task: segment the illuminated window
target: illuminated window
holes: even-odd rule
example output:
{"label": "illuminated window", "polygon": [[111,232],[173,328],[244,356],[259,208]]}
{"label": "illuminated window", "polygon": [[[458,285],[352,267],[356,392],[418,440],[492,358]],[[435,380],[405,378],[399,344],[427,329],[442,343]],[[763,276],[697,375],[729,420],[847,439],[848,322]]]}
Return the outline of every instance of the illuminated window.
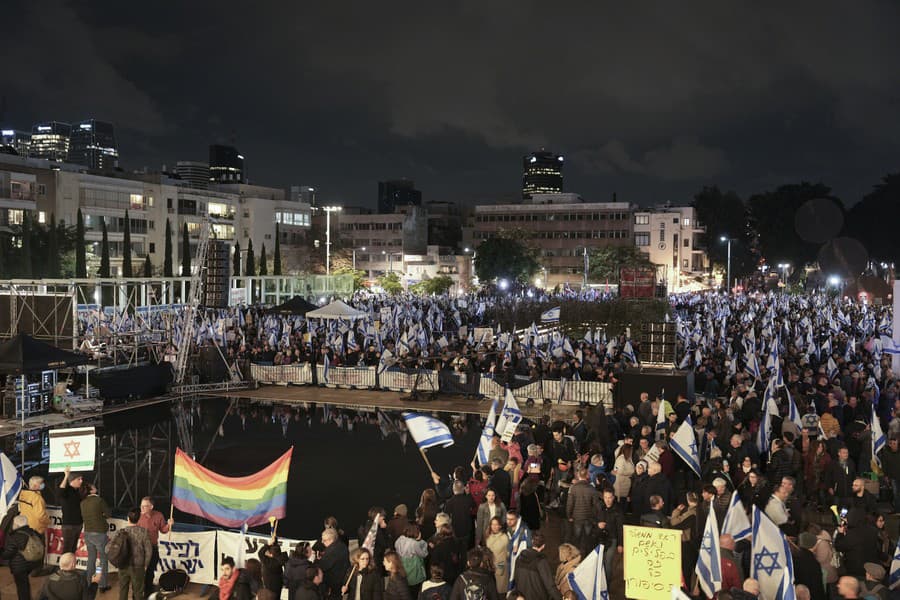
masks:
{"label": "illuminated window", "polygon": [[130,194],[130,208],[133,210],[144,210],[144,197],[140,194]]}
{"label": "illuminated window", "polygon": [[19,209],[8,209],[7,213],[8,221],[9,225],[20,225],[23,223],[24,215],[24,211]]}
{"label": "illuminated window", "polygon": [[46,215],[45,211],[39,211],[38,216],[38,221],[41,225],[46,223]]}
{"label": "illuminated window", "polygon": [[199,234],[200,228],[200,223],[192,222],[187,222],[187,228],[189,235],[195,235]]}
{"label": "illuminated window", "polygon": [[684,218],[683,221],[683,226],[686,227],[690,227],[691,223],[691,219],[689,218]]}
{"label": "illuminated window", "polygon": [[645,215],[635,215],[635,224],[642,225],[650,224],[649,223],[649,215],[643,214]]}

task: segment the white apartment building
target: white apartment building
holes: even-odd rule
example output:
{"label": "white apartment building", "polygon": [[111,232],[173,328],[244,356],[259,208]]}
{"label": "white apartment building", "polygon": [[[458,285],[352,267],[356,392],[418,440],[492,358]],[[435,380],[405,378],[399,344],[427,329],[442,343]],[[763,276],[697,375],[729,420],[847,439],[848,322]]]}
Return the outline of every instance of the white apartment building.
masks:
{"label": "white apartment building", "polygon": [[696,220],[694,208],[689,206],[674,207],[666,206],[648,210],[639,210],[634,212],[634,242],[636,246],[649,255],[650,261],[659,266],[658,279],[667,283],[669,292],[677,292],[697,284],[697,278],[704,279],[708,276],[709,262],[707,254],[700,242],[700,235],[705,232],[705,227]]}

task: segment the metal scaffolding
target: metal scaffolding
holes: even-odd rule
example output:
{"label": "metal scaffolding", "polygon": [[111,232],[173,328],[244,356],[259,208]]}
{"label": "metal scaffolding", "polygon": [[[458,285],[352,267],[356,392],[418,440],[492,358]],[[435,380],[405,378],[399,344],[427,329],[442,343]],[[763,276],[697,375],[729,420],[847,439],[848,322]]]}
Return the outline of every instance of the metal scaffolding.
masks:
{"label": "metal scaffolding", "polygon": [[174,451],[172,435],[172,420],[167,420],[142,428],[138,428],[102,435],[98,441],[97,484],[104,496],[112,498],[114,507],[124,508],[138,507],[142,497],[167,498],[171,496],[174,464]]}

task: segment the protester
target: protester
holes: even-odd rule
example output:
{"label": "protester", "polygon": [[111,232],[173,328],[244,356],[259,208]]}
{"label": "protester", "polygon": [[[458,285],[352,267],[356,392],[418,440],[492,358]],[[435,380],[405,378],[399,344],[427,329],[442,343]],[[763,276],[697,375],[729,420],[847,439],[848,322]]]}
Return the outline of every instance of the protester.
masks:
{"label": "protester", "polygon": [[118,582],[120,599],[127,599],[129,587],[133,598],[144,598],[144,584],[147,568],[150,563],[154,546],[146,529],[138,525],[141,515],[141,510],[137,508],[128,512],[127,520],[129,525],[117,532],[115,536],[126,536],[128,541],[122,543],[128,548],[127,563],[118,567]]}
{"label": "protester", "polygon": [[341,587],[341,594],[352,600],[381,600],[384,589],[384,581],[372,563],[372,554],[367,548],[359,548],[352,553],[350,572],[346,574]]}
{"label": "protester", "polygon": [[568,580],[568,575],[574,571],[581,561],[581,554],[577,547],[568,543],[563,543],[558,546],[559,563],[556,570],[554,581],[560,594],[563,595],[572,590]]}
{"label": "protester", "polygon": [[508,589],[509,577],[509,538],[504,530],[505,524],[505,514],[504,518],[496,517],[491,518],[486,537],[484,541],[488,550],[490,550],[494,559],[496,589],[500,592]]}
{"label": "protester", "polygon": [[[262,587],[261,588],[261,593],[264,589],[270,597],[277,600],[281,597],[281,592],[284,585],[284,566],[288,560],[288,556],[282,551],[279,543],[277,537],[273,534],[266,543],[261,546],[258,552],[258,557],[260,562]],[[258,600],[265,600],[261,598]]]}
{"label": "protester", "polygon": [[[31,591],[29,574],[43,562],[44,549],[43,544],[43,537],[30,527],[28,517],[21,514],[14,517],[12,525],[12,532],[7,538],[0,557],[7,561],[14,580],[19,600],[31,600]],[[41,552],[39,556],[29,556],[27,549],[30,540],[40,545]]]}
{"label": "protester", "polygon": [[39,476],[31,476],[28,481],[28,487],[20,492],[19,497],[19,514],[27,517],[29,527],[42,536],[50,523],[50,519],[43,496],[42,491],[45,487],[44,478]]}
{"label": "protester", "polygon": [[110,509],[105,500],[100,497],[96,486],[91,483],[88,487],[88,494],[81,502],[80,508],[84,526],[84,540],[88,555],[87,560],[86,576],[89,584],[93,576],[99,559],[100,577],[97,582],[99,591],[103,592],[109,589],[107,576],[108,572],[108,564],[106,552],[109,528],[107,520],[111,513]]}
{"label": "protester", "polygon": [[154,509],[153,501],[151,497],[147,496],[141,499],[140,510],[140,518],[137,524],[147,530],[152,544],[152,550],[149,564],[147,565],[144,586],[145,593],[150,594],[153,589],[154,574],[159,563],[158,541],[159,542],[159,533],[168,533],[174,524],[174,519],[166,520],[162,513]]}
{"label": "protester", "polygon": [[325,548],[317,563],[322,570],[324,579],[322,589],[322,595],[325,600],[339,600],[342,594],[341,589],[344,584],[343,578],[350,566],[348,548],[338,538],[337,532],[332,528],[326,528],[321,535],[321,541]]}
{"label": "protester", "polygon": [[87,586],[83,575],[76,570],[76,555],[71,552],[65,552],[60,556],[58,568],[55,572],[48,576],[38,598],[50,600],[85,600],[88,593]]}
{"label": "protester", "polygon": [[554,582],[553,575],[547,559],[543,552],[545,547],[544,535],[538,532],[533,535],[532,547],[523,550],[517,558],[515,566],[515,586],[528,600],[561,600],[561,594]]}
{"label": "protester", "polygon": [[306,573],[304,578],[300,585],[295,588],[291,597],[292,600],[321,600],[319,589],[324,579],[322,571],[318,566],[312,565],[306,566]]}
{"label": "protester", "polygon": [[485,492],[485,502],[478,506],[476,513],[476,524],[475,528],[476,544],[480,545],[485,537],[489,532],[489,524],[494,518],[498,518],[501,523],[505,522],[506,506],[499,499],[495,491],[491,488],[487,488]]}
{"label": "protester", "polygon": [[61,529],[63,540],[62,553],[75,553],[83,526],[83,521],[80,508],[81,500],[86,496],[87,486],[83,486],[83,476],[79,473],[72,473],[70,467],[67,466],[64,471],[64,475],[59,485],[59,494],[62,513]]}
{"label": "protester", "polygon": [[395,542],[396,553],[400,556],[406,574],[411,596],[417,598],[422,582],[426,580],[425,560],[428,556],[428,546],[426,541],[422,539],[421,532],[415,523],[407,525],[405,532]]}
{"label": "protester", "polygon": [[404,569],[402,561],[399,555],[394,550],[389,550],[385,552],[383,561],[384,565],[384,570],[388,577],[384,593],[384,600],[411,600],[412,596],[407,581],[407,575]]}
{"label": "protester", "polygon": [[494,579],[482,569],[483,559],[483,550],[479,548],[470,549],[466,557],[466,568],[455,581],[450,594],[450,600],[469,600],[473,598],[480,598],[484,600],[497,600],[498,596]]}
{"label": "protester", "polygon": [[423,583],[417,600],[449,600],[451,587],[444,579],[443,569],[438,565],[432,565],[430,568],[430,578]]}
{"label": "protester", "polygon": [[[297,592],[302,586],[306,586],[310,582],[308,575],[307,570],[311,564],[310,559],[312,552],[309,542],[298,542],[292,550],[284,568],[284,583],[288,590],[288,600],[296,600],[295,596]],[[317,568],[317,572],[321,573],[321,570]],[[316,587],[316,592],[318,595],[318,587]]]}

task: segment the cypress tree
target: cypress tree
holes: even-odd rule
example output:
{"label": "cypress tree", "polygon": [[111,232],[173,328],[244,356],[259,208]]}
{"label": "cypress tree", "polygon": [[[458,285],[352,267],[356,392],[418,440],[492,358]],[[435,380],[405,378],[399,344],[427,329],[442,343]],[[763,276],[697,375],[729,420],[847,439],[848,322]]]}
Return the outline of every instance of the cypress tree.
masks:
{"label": "cypress tree", "polygon": [[191,266],[190,245],[188,227],[186,221],[183,225],[182,254],[182,258],[181,277],[189,277],[191,274]]}
{"label": "cypress tree", "polygon": [[32,277],[33,273],[32,267],[31,236],[30,218],[27,212],[25,212],[21,228],[22,240],[22,252],[21,265],[23,277]]}
{"label": "cypress tree", "polygon": [[75,250],[75,278],[87,278],[86,263],[86,252],[85,229],[83,215],[80,207],[77,212],[77,218]]}
{"label": "cypress tree", "polygon": [[261,252],[259,269],[259,273],[262,277],[268,275],[267,261],[265,244],[263,244],[261,248]]}
{"label": "cypress tree", "polygon": [[110,278],[110,259],[108,235],[107,228],[104,217],[98,217],[101,219],[102,233],[100,266],[98,272],[99,278]]}
{"label": "cypress tree", "polygon": [[234,247],[233,259],[232,270],[232,275],[236,277],[240,277],[241,273],[240,262],[240,246],[239,241],[236,241]]}
{"label": "cypress tree", "polygon": [[164,277],[173,277],[173,256],[172,229],[170,219],[166,218],[165,239],[164,258],[163,273]]}
{"label": "cypress tree", "polygon": [[122,268],[122,274],[124,278],[129,278],[133,277],[131,244],[130,225],[129,211],[126,208],[125,215],[125,221],[123,239],[123,251],[122,255],[123,259]]}
{"label": "cypress tree", "polygon": [[55,214],[51,212],[50,228],[48,232],[48,256],[46,273],[46,277],[51,278],[55,278],[59,277],[59,265],[60,267],[59,253],[58,232],[56,223]]}
{"label": "cypress tree", "polygon": [[153,273],[153,269],[149,254],[146,254],[143,269],[143,275],[146,279],[152,277]]}
{"label": "cypress tree", "polygon": [[277,276],[282,276],[282,270],[281,253],[280,244],[280,224],[276,223],[275,236],[275,243],[273,261],[273,274]]}
{"label": "cypress tree", "polygon": [[256,270],[255,257],[253,249],[252,238],[248,242],[248,246],[246,262],[245,267],[245,274],[249,276],[256,276]]}

